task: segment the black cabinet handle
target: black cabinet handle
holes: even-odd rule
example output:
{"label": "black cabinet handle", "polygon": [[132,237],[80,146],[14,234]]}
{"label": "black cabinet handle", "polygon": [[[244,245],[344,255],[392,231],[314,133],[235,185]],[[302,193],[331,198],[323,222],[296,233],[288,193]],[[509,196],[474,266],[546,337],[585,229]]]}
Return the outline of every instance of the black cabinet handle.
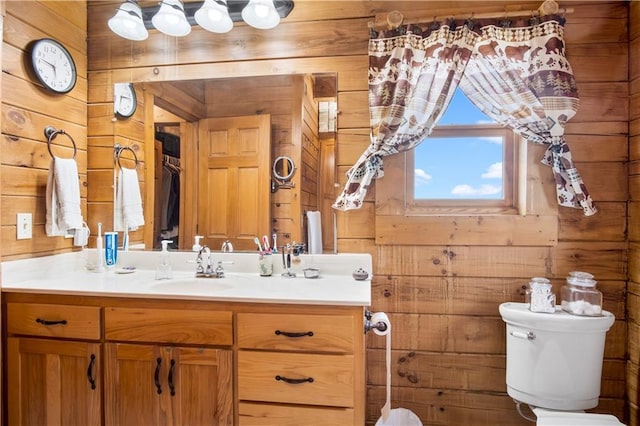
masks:
{"label": "black cabinet handle", "polygon": [[38,318],[34,321],[43,325],[65,325],[67,324],[67,320],[55,320],[55,321],[40,319],[42,318]]}
{"label": "black cabinet handle", "polygon": [[158,357],[156,361],[157,364],[155,370],[154,375],[154,379],[155,385],[157,389],[157,394],[161,394],[162,392],[161,385],[159,379],[159,375],[162,359]]}
{"label": "black cabinet handle", "polygon": [[93,353],[92,355],[91,353],[90,360],[87,370],[87,377],[90,384],[92,390],[96,390],[95,378],[94,374],[93,369],[95,362],[96,357]]}
{"label": "black cabinet handle", "polygon": [[171,359],[170,363],[170,367],[168,375],[168,383],[170,390],[170,392],[171,396],[175,396],[175,386],[173,382],[173,380],[174,368],[176,363],[174,359]]}
{"label": "black cabinet handle", "polygon": [[303,332],[290,332],[278,330],[276,330],[274,335],[282,335],[286,337],[294,338],[298,338],[307,336],[311,337],[314,335],[313,331]]}
{"label": "black cabinet handle", "polygon": [[302,379],[293,379],[287,378],[276,374],[275,379],[277,381],[282,381],[291,384],[300,384],[308,382],[309,383],[313,383],[314,381],[313,377],[306,378]]}

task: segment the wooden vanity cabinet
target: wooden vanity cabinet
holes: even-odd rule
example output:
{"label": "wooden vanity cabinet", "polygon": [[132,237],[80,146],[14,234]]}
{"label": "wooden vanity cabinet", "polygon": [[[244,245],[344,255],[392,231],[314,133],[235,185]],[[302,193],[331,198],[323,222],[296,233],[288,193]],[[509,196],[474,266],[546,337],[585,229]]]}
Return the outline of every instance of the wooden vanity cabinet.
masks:
{"label": "wooden vanity cabinet", "polygon": [[119,298],[33,294],[5,292],[6,315],[8,423],[12,425],[228,425],[280,425],[323,424],[360,425],[365,423],[365,393],[363,308],[355,306],[333,306]]}
{"label": "wooden vanity cabinet", "polygon": [[[105,424],[118,426],[150,424],[181,425],[233,425],[233,353],[231,349],[233,342],[232,311],[220,311],[145,308],[105,307],[105,413]],[[130,342],[152,342],[157,344],[128,343]],[[209,346],[229,346],[218,349]],[[118,344],[115,340],[125,341]]]}
{"label": "wooden vanity cabinet", "polygon": [[7,319],[7,373],[8,425],[102,425],[102,396],[100,326],[100,309],[96,307],[83,307],[71,305],[55,305],[24,303],[8,303],[6,311]]}

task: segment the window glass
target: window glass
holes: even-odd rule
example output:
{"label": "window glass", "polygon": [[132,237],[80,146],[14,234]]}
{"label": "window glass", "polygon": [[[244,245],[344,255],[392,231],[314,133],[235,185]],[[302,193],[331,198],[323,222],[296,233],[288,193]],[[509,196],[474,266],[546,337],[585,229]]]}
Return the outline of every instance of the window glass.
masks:
{"label": "window glass", "polygon": [[426,204],[452,204],[460,205],[467,201],[477,204],[498,205],[514,205],[513,186],[513,173],[515,165],[513,133],[496,123],[472,104],[458,88],[447,110],[430,136],[414,149],[413,158],[413,171],[407,171],[413,178],[407,182],[408,186],[409,204],[415,205]]}

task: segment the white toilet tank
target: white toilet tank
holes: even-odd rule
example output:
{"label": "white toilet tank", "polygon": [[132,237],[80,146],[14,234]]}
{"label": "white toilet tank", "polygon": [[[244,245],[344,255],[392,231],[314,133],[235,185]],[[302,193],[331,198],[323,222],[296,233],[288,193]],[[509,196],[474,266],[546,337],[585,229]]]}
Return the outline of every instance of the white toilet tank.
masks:
{"label": "white toilet tank", "polygon": [[589,409],[597,406],[600,390],[602,365],[606,333],[614,322],[615,316],[605,310],[600,317],[573,316],[557,307],[555,313],[536,313],[529,311],[528,304],[509,302],[500,305],[499,311],[506,324],[506,381],[508,394],[514,399],[534,406],[557,410],[573,411]]}

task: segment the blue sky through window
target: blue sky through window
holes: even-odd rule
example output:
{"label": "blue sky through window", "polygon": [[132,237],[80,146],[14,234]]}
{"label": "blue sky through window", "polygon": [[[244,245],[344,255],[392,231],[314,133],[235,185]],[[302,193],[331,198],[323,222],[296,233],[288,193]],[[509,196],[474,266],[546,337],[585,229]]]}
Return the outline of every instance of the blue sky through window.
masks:
{"label": "blue sky through window", "polygon": [[[449,137],[443,138],[430,136],[415,148],[414,199],[475,199],[498,200],[504,198],[502,177],[503,165],[503,142],[501,137]],[[459,89],[457,89],[451,103],[437,126],[493,123],[493,121],[473,105]]]}

